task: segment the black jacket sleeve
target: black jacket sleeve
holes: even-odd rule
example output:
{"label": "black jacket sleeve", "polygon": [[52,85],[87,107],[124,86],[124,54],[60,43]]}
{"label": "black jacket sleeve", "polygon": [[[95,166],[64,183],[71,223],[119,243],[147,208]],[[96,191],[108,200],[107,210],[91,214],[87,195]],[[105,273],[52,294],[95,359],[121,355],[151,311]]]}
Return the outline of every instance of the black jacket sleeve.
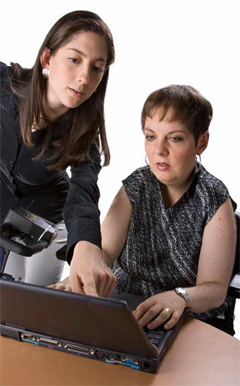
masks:
{"label": "black jacket sleeve", "polygon": [[0,223],[2,223],[9,209],[15,207],[18,201],[18,199],[15,193],[16,187],[14,184],[13,178],[11,172],[17,157],[21,139],[19,128],[19,118],[17,109],[15,108],[14,95],[10,87],[8,71],[8,67],[4,64],[0,62],[0,74],[1,78],[0,82]]}
{"label": "black jacket sleeve", "polygon": [[77,242],[83,240],[88,241],[100,247],[101,248],[100,218],[100,213],[98,207],[98,203],[100,195],[99,190],[97,185],[98,175],[101,169],[99,152],[96,146],[92,146],[90,151],[91,161],[87,162],[81,163],[76,166],[71,167],[71,176],[68,194],[65,204],[63,214],[64,220],[68,231],[67,252],[67,259],[69,263],[71,261],[74,247]]}

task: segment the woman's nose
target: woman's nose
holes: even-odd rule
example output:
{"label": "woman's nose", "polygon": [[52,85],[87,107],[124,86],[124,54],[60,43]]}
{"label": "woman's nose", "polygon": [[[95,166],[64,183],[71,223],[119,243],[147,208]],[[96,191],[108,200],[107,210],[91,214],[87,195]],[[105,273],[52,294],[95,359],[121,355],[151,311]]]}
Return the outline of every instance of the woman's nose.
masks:
{"label": "woman's nose", "polygon": [[156,154],[161,155],[167,155],[169,151],[168,152],[168,148],[167,145],[165,141],[160,140],[156,142],[155,150]]}
{"label": "woman's nose", "polygon": [[88,68],[84,68],[86,69],[81,69],[81,70],[78,75],[78,79],[81,84],[87,84],[85,85],[89,84],[90,80],[90,72]]}

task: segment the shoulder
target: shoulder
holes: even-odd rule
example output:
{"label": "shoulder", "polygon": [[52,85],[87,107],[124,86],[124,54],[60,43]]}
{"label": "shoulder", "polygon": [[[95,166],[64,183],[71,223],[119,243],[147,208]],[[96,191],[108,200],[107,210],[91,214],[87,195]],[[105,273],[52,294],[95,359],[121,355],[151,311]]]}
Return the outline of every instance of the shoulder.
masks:
{"label": "shoulder", "polygon": [[152,173],[148,165],[143,167],[141,167],[135,170],[127,177],[122,181],[124,186],[129,186],[127,187],[136,186],[142,186],[150,182],[152,178]]}
{"label": "shoulder", "polygon": [[1,62],[0,63],[0,71],[1,77],[3,73],[4,75],[4,72],[8,71],[8,67],[5,63]]}
{"label": "shoulder", "polygon": [[21,137],[19,127],[19,119],[18,108],[16,98],[14,93],[11,88],[9,76],[12,68],[1,62],[0,61],[0,98],[1,120],[0,127],[2,143],[1,144],[1,152],[4,153],[5,151],[10,154],[10,151],[8,147],[5,149],[7,143],[11,142],[11,149],[14,149],[14,141],[16,141],[16,145],[21,142]]}
{"label": "shoulder", "polygon": [[151,171],[149,166],[145,166],[139,168],[134,171],[126,178],[122,181],[124,187],[128,197],[132,203],[136,202],[139,198],[140,197],[144,195],[148,195],[149,194],[147,193],[152,191],[152,186],[154,182],[154,176]]}
{"label": "shoulder", "polygon": [[14,100],[14,94],[11,88],[10,81],[10,77],[11,67],[10,67],[5,64],[1,62],[0,63],[0,94],[1,92],[0,104],[2,109],[8,111],[12,108]]}
{"label": "shoulder", "polygon": [[199,183],[198,185],[202,192],[207,192],[209,198],[215,198],[223,196],[229,196],[229,194],[228,190],[226,186],[221,180],[210,173],[202,166],[199,175]]}
{"label": "shoulder", "polygon": [[0,89],[2,94],[4,92],[7,90],[9,91],[10,87],[10,83],[9,74],[11,70],[11,67],[10,67],[5,64],[1,62],[0,63],[0,75],[1,89]]}
{"label": "shoulder", "polygon": [[199,175],[198,181],[196,186],[198,195],[200,197],[200,201],[205,210],[208,214],[207,216],[209,221],[223,203],[230,197],[234,211],[236,208],[236,203],[232,199],[228,190],[224,182],[210,173],[202,166]]}

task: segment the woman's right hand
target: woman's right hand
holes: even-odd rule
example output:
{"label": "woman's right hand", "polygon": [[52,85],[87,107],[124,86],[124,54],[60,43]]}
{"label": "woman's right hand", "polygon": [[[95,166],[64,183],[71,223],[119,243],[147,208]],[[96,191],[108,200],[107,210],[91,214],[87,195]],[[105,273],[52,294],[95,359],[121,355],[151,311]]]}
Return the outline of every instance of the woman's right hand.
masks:
{"label": "woman's right hand", "polygon": [[74,248],[74,252],[70,267],[70,284],[72,291],[84,294],[93,296],[97,296],[108,297],[112,292],[116,282],[116,278],[109,267],[105,263],[103,260],[102,253],[101,249],[95,245],[89,242],[85,241],[79,241]]}

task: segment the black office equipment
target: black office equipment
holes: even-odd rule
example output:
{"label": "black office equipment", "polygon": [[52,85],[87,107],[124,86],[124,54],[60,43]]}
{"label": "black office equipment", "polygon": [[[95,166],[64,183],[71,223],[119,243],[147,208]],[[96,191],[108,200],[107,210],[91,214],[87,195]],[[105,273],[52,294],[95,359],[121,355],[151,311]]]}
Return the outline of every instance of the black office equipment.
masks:
{"label": "black office equipment", "polygon": [[[122,300],[109,299],[78,294],[1,279],[0,283],[1,299],[1,335],[25,342],[29,342],[33,344],[98,360],[113,364],[119,364],[131,367],[131,368],[153,373],[157,371],[160,362],[176,335],[182,323],[184,314],[173,329],[166,331],[162,327],[148,332],[149,338],[136,320],[126,302]],[[116,292],[113,297],[119,297]],[[120,299],[125,298],[122,293]],[[138,302],[143,300],[136,298]]]}
{"label": "black office equipment", "polygon": [[84,295],[18,282],[8,275],[4,274],[4,268],[10,250],[21,255],[30,256],[47,247],[57,235],[54,225],[35,215],[20,208],[14,211],[10,210],[0,229],[0,245],[3,251],[0,274],[0,292],[1,296],[0,307],[1,320],[0,331],[1,335],[25,342],[106,362],[112,364],[121,364],[136,369],[154,373],[158,368],[160,362],[178,332],[184,318],[184,313],[174,328],[168,331],[161,327],[152,331],[142,329],[131,312],[144,299],[133,295],[113,293],[109,299]]}
{"label": "black office equipment", "polygon": [[23,208],[16,208],[14,211],[10,209],[0,228],[0,278],[3,274],[7,259],[10,251],[14,252],[17,254],[25,256],[30,256],[41,251],[43,249],[48,247],[57,236],[57,229],[53,224]]}

